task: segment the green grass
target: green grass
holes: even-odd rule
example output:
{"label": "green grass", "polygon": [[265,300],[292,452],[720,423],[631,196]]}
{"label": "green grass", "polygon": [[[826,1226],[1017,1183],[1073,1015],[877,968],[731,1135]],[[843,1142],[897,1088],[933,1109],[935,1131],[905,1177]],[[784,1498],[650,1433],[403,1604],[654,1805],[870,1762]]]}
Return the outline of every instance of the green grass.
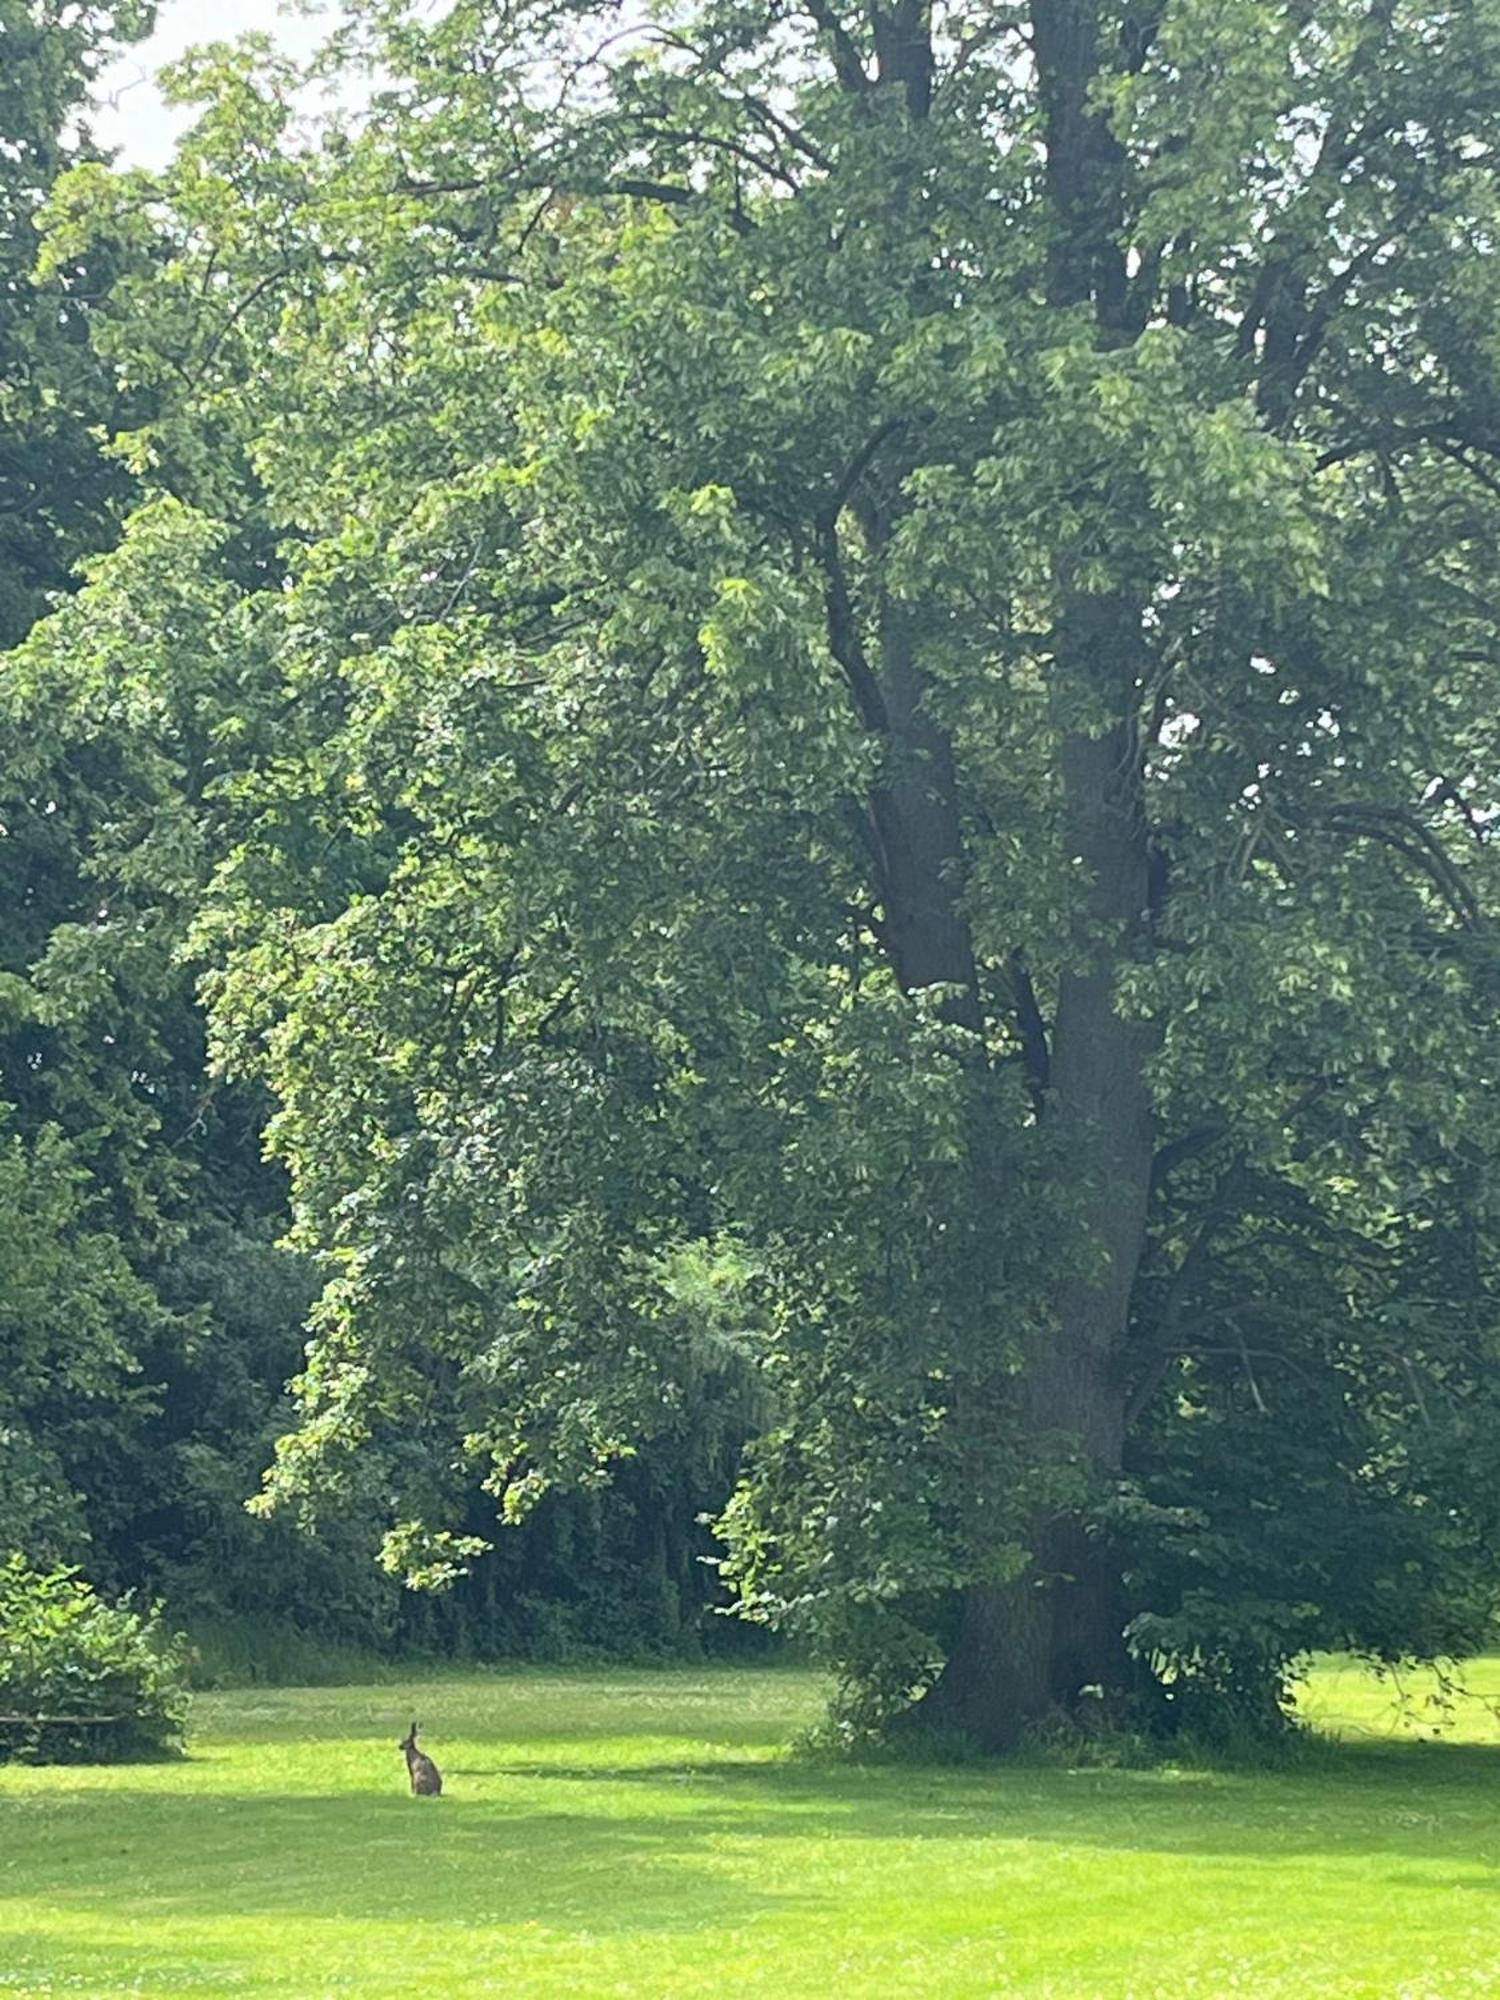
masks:
{"label": "green grass", "polygon": [[[1500,1726],[1482,1701],[1464,1704],[1448,1741],[1428,1744],[1368,1676],[1332,1667],[1310,1689],[1308,1707],[1347,1747],[1283,1772],[813,1766],[785,1758],[782,1747],[819,1705],[814,1680],[795,1671],[521,1672],[396,1686],[241,1691],[200,1697],[190,1759],[151,1767],[0,1770],[0,1994],[320,1995],[799,1996],[1076,1996],[1078,2000],[1307,1995],[1436,2000],[1500,1992]],[[414,1711],[448,1781],[442,1800],[411,1799],[395,1743]],[[1500,1660],[1469,1669],[1471,1686],[1500,1696]]]}

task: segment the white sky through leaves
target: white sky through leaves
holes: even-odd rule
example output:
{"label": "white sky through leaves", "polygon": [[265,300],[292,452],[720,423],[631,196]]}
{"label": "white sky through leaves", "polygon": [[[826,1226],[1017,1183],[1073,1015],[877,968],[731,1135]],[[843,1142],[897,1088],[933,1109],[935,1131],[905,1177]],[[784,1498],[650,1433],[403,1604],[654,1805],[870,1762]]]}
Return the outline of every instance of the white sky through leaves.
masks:
{"label": "white sky through leaves", "polygon": [[92,122],[97,139],[118,151],[118,165],[158,168],[166,164],[176,140],[190,121],[190,113],[166,106],[154,81],[154,72],[198,43],[232,39],[251,30],[269,33],[292,55],[309,55],[329,29],[329,16],[286,11],[278,0],[162,0],[156,30],[150,38],[127,51],[101,78],[98,107]]}

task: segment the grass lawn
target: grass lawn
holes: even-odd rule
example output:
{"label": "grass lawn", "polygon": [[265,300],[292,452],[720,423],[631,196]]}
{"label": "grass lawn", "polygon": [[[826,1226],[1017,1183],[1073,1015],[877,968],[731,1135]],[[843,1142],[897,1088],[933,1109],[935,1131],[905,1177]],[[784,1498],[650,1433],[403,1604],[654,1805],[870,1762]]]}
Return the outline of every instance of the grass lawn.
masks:
{"label": "grass lawn", "polygon": [[[1349,1745],[1319,1768],[1271,1774],[1154,1770],[819,1768],[784,1758],[785,1739],[817,1710],[816,1683],[793,1671],[514,1672],[396,1687],[261,1691],[200,1697],[187,1761],[112,1769],[0,1769],[0,1995],[572,1995],[929,1996],[1074,1996],[1079,2000],[1298,1995],[1433,2000],[1500,1993],[1500,1727],[1484,1702],[1465,1704],[1447,1740],[1433,1744],[1362,1674],[1324,1669],[1307,1706]],[[411,1799],[395,1744],[413,1712],[448,1782],[442,1800]],[[1470,1686],[1500,1698],[1500,1659],[1471,1666]]]}

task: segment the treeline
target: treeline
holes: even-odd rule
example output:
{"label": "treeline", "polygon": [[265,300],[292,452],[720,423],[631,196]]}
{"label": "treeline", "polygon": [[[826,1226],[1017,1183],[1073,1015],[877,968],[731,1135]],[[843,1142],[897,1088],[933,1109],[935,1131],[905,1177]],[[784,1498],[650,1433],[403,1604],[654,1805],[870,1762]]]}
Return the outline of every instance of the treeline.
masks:
{"label": "treeline", "polygon": [[[89,87],[139,10],[0,0],[0,651],[0,1056],[0,1547],[39,1565],[74,1563],[104,1592],[165,1599],[169,1615],[201,1634],[206,1663],[251,1672],[278,1656],[306,1668],[311,1641],[350,1649],[560,1657],[585,1651],[684,1652],[724,1642],[727,1624],[707,1614],[722,1598],[700,1516],[724,1503],[739,1437],[718,1413],[684,1411],[677,1440],[629,1465],[609,1488],[555,1496],[439,1601],[414,1594],[377,1562],[379,1535],[369,1511],[333,1505],[314,1528],[245,1511],[293,1411],[286,1386],[302,1367],[307,1318],[324,1280],[314,1257],[284,1244],[291,1220],[284,1172],[263,1156],[269,1095],[213,1073],[187,932],[226,816],[225,786],[274,727],[275,690],[250,682],[205,632],[190,675],[129,676],[81,613],[32,629],[77,592],[148,491],[125,441],[148,422],[170,434],[181,381],[131,378],[110,325],[123,300],[160,279],[158,246],[139,231],[39,267],[41,214],[61,176],[98,158],[87,129]],[[150,482],[199,500],[251,481],[238,438],[204,423]],[[132,586],[141,635],[172,616],[160,581],[170,554],[146,549]],[[248,507],[233,560],[242,579],[262,575],[275,543]]]}

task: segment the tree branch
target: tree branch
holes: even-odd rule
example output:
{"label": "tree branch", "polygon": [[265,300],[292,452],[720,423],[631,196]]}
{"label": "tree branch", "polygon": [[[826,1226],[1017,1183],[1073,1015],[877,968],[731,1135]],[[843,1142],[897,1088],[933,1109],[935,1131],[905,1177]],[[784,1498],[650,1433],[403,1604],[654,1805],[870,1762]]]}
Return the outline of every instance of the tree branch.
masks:
{"label": "tree branch", "polygon": [[[532,176],[511,180],[470,179],[421,181],[402,179],[395,184],[395,193],[421,198],[437,196],[502,191],[518,193],[563,193],[585,198],[605,199],[618,196],[655,202],[680,208],[703,201],[701,193],[689,187],[638,177],[573,183],[560,175]],[[754,226],[748,217],[736,210],[727,218],[740,233],[748,233]]]}
{"label": "tree branch", "polygon": [[1224,1121],[1214,1121],[1195,1128],[1164,1144],[1154,1156],[1151,1173],[1153,1192],[1182,1163],[1207,1151],[1228,1133],[1229,1127]]}
{"label": "tree branch", "polygon": [[806,0],[807,14],[830,39],[835,76],[841,87],[852,94],[865,95],[871,87],[871,81],[855,43],[835,14],[828,0]]}
{"label": "tree branch", "polygon": [[1484,928],[1484,911],[1476,894],[1433,831],[1407,808],[1351,803],[1332,806],[1321,816],[1329,827],[1383,842],[1424,872],[1465,927],[1474,932]]}
{"label": "tree branch", "polygon": [[1016,1019],[1035,1117],[1040,1122],[1050,1084],[1051,1061],[1047,1022],[1041,1011],[1029,972],[1018,951],[1012,951],[1007,957],[1007,972],[1012,991]]}
{"label": "tree branch", "polygon": [[836,522],[825,517],[819,525],[817,547],[825,578],[825,607],[829,648],[844,674],[862,721],[872,732],[883,736],[889,732],[889,714],[879,683],[863,647],[839,547]]}
{"label": "tree branch", "polygon": [[906,419],[897,417],[880,426],[859,450],[837,482],[829,502],[820,518],[820,523],[835,524],[852,496],[860,480],[873,462],[884,443],[905,428]]}

